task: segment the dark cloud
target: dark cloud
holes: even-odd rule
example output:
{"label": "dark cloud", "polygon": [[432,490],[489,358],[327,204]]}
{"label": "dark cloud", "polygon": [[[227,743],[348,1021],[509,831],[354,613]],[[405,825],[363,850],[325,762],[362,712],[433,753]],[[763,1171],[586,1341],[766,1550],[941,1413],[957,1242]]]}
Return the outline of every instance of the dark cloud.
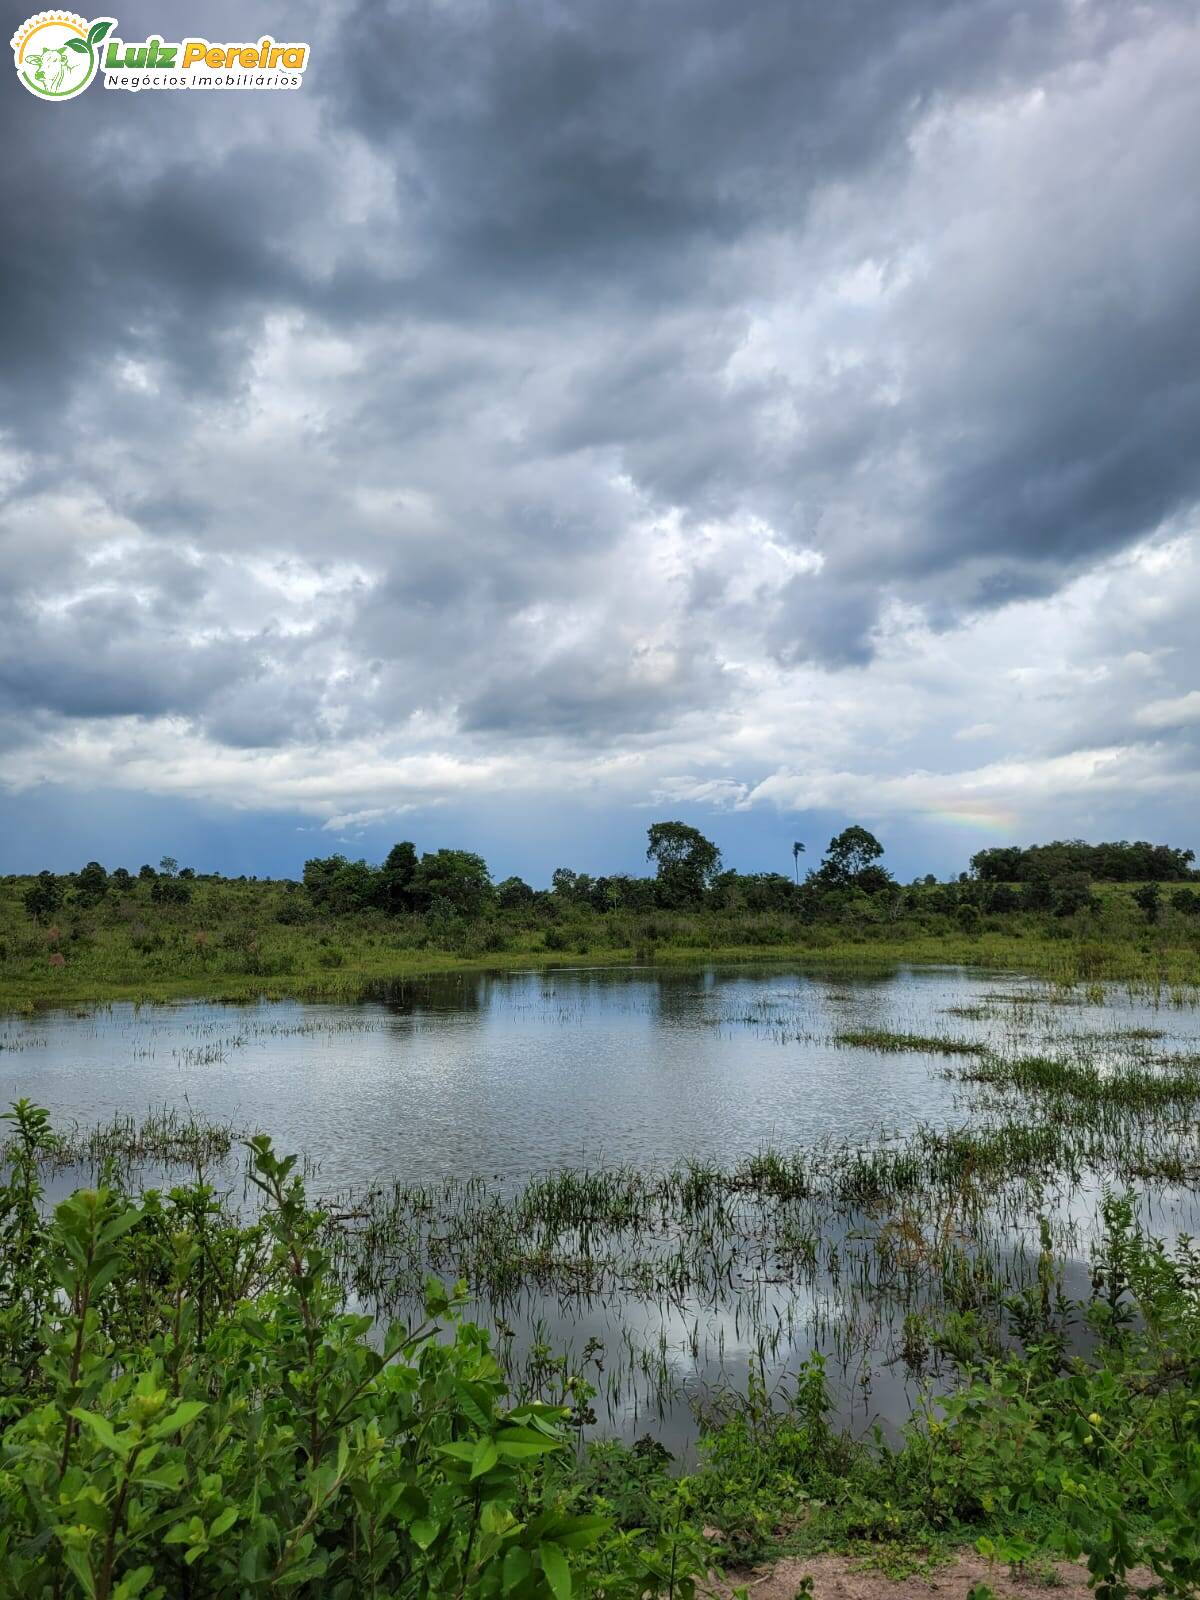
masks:
{"label": "dark cloud", "polygon": [[[227,752],[312,748],[314,764],[356,737],[490,762],[536,747],[537,761],[571,763],[581,749],[640,758],[647,741],[740,711],[766,749],[797,736],[786,711],[792,684],[815,665],[847,694],[911,629],[934,641],[1063,590],[1187,517],[1200,496],[1200,225],[1191,173],[1200,139],[1200,33],[1184,1],[1058,0],[1023,10],[1004,0],[794,0],[496,4],[401,0],[289,10],[287,30],[314,43],[310,79],[296,96],[90,93],[56,109],[11,89],[0,98],[7,217],[0,267],[5,386],[0,398],[0,697],[35,746],[52,726],[170,717]],[[188,25],[236,36],[247,26],[238,8],[203,4]],[[1188,690],[1183,644],[1152,695],[1166,703]],[[722,780],[756,780],[736,739],[719,757]],[[1091,690],[1065,693],[1081,727],[1096,732]],[[129,38],[164,24],[146,6],[120,18]],[[1129,738],[1146,736],[1132,688],[1120,713]]]}
{"label": "dark cloud", "polygon": [[516,671],[499,666],[491,680],[461,705],[460,724],[465,733],[556,736],[582,743],[639,738],[704,708],[711,712],[722,706],[734,690],[703,651],[665,655],[641,648],[612,653],[601,647],[564,649],[544,662]]}
{"label": "dark cloud", "polygon": [[256,673],[257,653],[244,641],[222,637],[200,643],[187,642],[126,599],[106,595],[68,605],[52,617],[6,610],[0,654],[0,697],[9,707],[48,709],[69,717],[93,718],[196,712],[215,691]]}
{"label": "dark cloud", "polygon": [[818,575],[805,574],[792,579],[784,590],[768,639],[778,659],[789,664],[814,659],[833,667],[862,666],[872,658],[873,648],[870,633],[879,618],[879,598],[872,590],[844,585],[832,586]]}
{"label": "dark cloud", "polygon": [[355,6],[348,32],[374,41],[371,52],[337,60],[336,112],[372,142],[395,151],[401,198],[417,213],[443,285],[485,281],[491,294],[515,279],[536,294],[549,285],[634,299],[693,292],[706,271],[701,252],[740,240],[756,225],[795,227],[813,190],[894,158],[922,109],[939,97],[1041,72],[1080,49],[1101,50],[1123,31],[1118,4],[1092,6],[1084,39],[1073,5],[1049,5],[1030,15],[998,0],[895,0],[890,4],[768,0],[732,13],[722,0],[675,0],[649,7],[627,0],[601,5],[553,3],[445,6],[425,0]]}

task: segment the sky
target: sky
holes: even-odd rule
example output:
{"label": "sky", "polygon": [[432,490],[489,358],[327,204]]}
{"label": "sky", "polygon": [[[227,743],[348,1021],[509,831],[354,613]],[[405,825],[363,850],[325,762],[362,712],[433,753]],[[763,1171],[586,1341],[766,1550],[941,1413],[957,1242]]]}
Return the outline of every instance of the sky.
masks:
{"label": "sky", "polygon": [[381,856],[395,839],[482,850],[495,875],[644,870],[645,827],[669,816],[701,826],[741,870],[789,869],[794,838],[816,859],[832,833],[853,820],[878,833],[898,874],[957,872],[984,845],[1061,837],[1141,838],[1200,847],[1200,14],[1191,0],[747,0],[448,0],[237,6],[120,6],[121,38],[303,39],[312,49],[303,88],[285,93],[114,93],[98,85],[56,106],[0,81],[0,350],[0,872],[177,858],[203,870],[294,875],[309,855]]}

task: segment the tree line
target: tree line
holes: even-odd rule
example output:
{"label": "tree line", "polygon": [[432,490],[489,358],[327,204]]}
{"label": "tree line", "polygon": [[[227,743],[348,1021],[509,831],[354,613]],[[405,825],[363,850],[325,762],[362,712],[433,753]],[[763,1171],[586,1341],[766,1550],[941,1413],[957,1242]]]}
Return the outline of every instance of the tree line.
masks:
{"label": "tree line", "polygon": [[[74,907],[86,910],[100,905],[111,892],[119,895],[131,893],[135,885],[135,876],[125,867],[117,867],[110,872],[98,861],[89,861],[78,873],[58,875],[46,870],[39,872],[23,896],[27,912],[39,919],[52,916],[69,901]],[[136,881],[149,883],[149,899],[156,905],[186,905],[191,899],[191,883],[198,878],[193,868],[180,866],[173,857],[162,857],[158,870],[147,863],[138,870]]]}
{"label": "tree line", "polygon": [[375,909],[393,913],[446,911],[474,917],[490,909],[521,912],[549,901],[597,912],[744,908],[757,911],[793,910],[806,890],[854,889],[872,894],[893,883],[892,875],[878,864],[884,848],[865,828],[851,826],[833,839],[820,866],[799,885],[783,873],[743,874],[724,868],[720,849],[697,829],[680,821],[661,821],[648,827],[646,857],[656,868],[652,877],[619,874],[595,876],[563,866],[553,871],[550,890],[537,890],[516,875],[493,884],[483,857],[470,851],[442,849],[419,856],[411,840],[396,844],[379,867],[338,855],[306,861],[302,880],[315,906],[334,912]]}
{"label": "tree line", "polygon": [[986,848],[970,858],[972,875],[989,882],[1026,883],[1078,875],[1093,881],[1124,882],[1187,882],[1200,876],[1193,868],[1194,851],[1144,842],[1117,841],[1093,845],[1081,840],[1066,840],[1025,847],[1011,846]]}
{"label": "tree line", "polygon": [[[866,828],[854,824],[832,837],[819,864],[800,878],[801,841],[792,844],[794,875],[780,872],[743,873],[725,867],[718,846],[689,824],[669,819],[648,828],[646,858],[654,867],[653,875],[593,875],[563,866],[554,871],[549,889],[538,890],[517,875],[494,882],[482,854],[448,847],[420,854],[412,841],[398,841],[378,866],[340,854],[306,860],[301,883],[311,910],[336,915],[360,912],[469,918],[542,909],[642,913],[697,910],[815,915],[854,896],[882,897],[894,910],[921,909],[959,915],[964,922],[981,913],[1029,910],[1067,915],[1094,905],[1093,881],[1138,882],[1145,887],[1134,896],[1150,921],[1156,919],[1160,902],[1157,885],[1197,880],[1193,851],[1143,842],[1091,845],[1079,840],[984,849],[971,858],[971,871],[945,884],[928,875],[904,890],[882,863],[884,845]],[[52,918],[65,905],[85,910],[130,893],[141,883],[152,905],[187,905],[197,881],[231,881],[214,874],[200,875],[166,855],[156,868],[146,863],[136,873],[91,861],[75,874],[39,873],[23,892],[26,910],[38,920]],[[1200,911],[1200,899],[1182,890],[1171,899],[1177,909]]]}

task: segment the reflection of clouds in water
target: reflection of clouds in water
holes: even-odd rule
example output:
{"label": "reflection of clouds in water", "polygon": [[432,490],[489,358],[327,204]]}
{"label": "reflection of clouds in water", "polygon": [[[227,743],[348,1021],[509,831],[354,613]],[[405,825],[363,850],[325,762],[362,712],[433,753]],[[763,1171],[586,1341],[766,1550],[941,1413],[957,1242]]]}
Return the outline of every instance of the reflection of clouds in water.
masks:
{"label": "reflection of clouds in water", "polygon": [[[167,1104],[273,1134],[278,1148],[301,1150],[315,1164],[317,1189],[483,1175],[507,1193],[526,1175],[557,1166],[627,1162],[658,1169],[691,1155],[730,1164],[770,1142],[785,1149],[911,1130],[919,1122],[962,1127],[969,1119],[972,1090],[946,1076],[947,1058],[921,1050],[886,1052],[837,1045],[837,1033],[876,1031],[986,1043],[1004,1057],[1037,1052],[1072,1060],[1145,1062],[1200,1050],[1200,1012],[1113,992],[1103,1005],[1084,995],[1060,1005],[1040,986],[1007,976],[935,968],[857,979],[801,974],[766,965],[722,970],[621,969],[463,975],[395,985],[385,1002],[359,1006],[253,1005],[116,1006],[84,1017],[51,1012],[6,1022],[0,1030],[0,1100],[24,1094],[48,1106],[57,1121],[94,1122]],[[528,1293],[510,1313],[512,1366],[520,1371],[540,1319],[552,1343],[581,1354],[592,1337],[603,1345],[597,1408],[601,1426],[627,1434],[653,1430],[674,1447],[691,1435],[691,1404],[726,1386],[737,1390],[760,1353],[772,1385],[817,1347],[827,1352],[838,1417],[857,1426],[907,1415],[916,1381],[898,1358],[903,1312],[866,1305],[830,1279],[825,1253],[810,1283],[769,1262],[747,1270],[726,1295],[669,1307],[627,1291],[589,1305]],[[1068,1291],[1083,1293],[1101,1181],[1091,1178],[1074,1190],[1049,1191],[1040,1199],[1070,1260]],[[1168,1237],[1196,1222],[1195,1196],[1163,1189],[1140,1203],[1149,1228]],[[1038,1250],[1036,1214],[1026,1210],[997,1235],[1011,1262],[1028,1269]],[[852,1226],[824,1219],[821,1245],[853,1253]],[[65,1193],[71,1177],[59,1174],[51,1194]]]}

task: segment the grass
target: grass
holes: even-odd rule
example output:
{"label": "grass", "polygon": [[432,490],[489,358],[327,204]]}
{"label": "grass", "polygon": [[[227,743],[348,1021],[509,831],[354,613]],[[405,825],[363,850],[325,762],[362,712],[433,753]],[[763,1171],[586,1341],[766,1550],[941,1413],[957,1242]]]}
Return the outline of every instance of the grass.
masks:
{"label": "grass", "polygon": [[840,1045],[863,1048],[884,1052],[913,1052],[973,1056],[986,1054],[988,1047],[982,1043],[943,1036],[923,1036],[877,1029],[863,1029],[838,1032],[834,1036],[834,1042]]}
{"label": "grass", "polygon": [[[75,1123],[56,1133],[44,1156],[50,1170],[82,1169],[91,1174],[127,1172],[146,1166],[179,1166],[200,1170],[225,1162],[248,1137],[247,1131],[228,1121],[217,1121],[168,1106],[153,1108],[141,1119],[130,1113],[116,1113],[108,1123],[82,1125]],[[12,1152],[0,1147],[0,1159]]]}
{"label": "grass", "polygon": [[900,963],[968,965],[991,970],[1019,970],[1068,990],[1116,981],[1181,994],[1200,986],[1200,931],[1193,920],[1166,908],[1159,923],[1148,924],[1130,900],[1130,885],[1109,885],[1099,889],[1099,909],[1064,918],[1026,912],[986,916],[977,931],[965,932],[953,917],[927,910],[917,890],[913,907],[893,916],[863,899],[826,920],[811,923],[792,915],[718,911],[601,914],[574,908],[468,919],[358,913],[344,916],[317,915],[298,886],[274,882],[195,880],[186,906],[155,905],[143,883],[87,909],[67,903],[50,926],[30,919],[21,900],[28,879],[0,880],[0,1010],[16,1011],[120,1001],[299,999],[341,1001],[388,997],[395,989],[434,974],[555,966],[780,962],[847,976],[886,971]]}
{"label": "grass", "polygon": [[1164,1107],[1190,1110],[1200,1102],[1200,1063],[1191,1057],[1173,1061],[1169,1057],[1157,1068],[1128,1063],[1110,1071],[1091,1064],[1041,1057],[1027,1057],[1012,1061],[992,1060],[964,1070],[962,1076],[976,1082],[1048,1099],[1068,1100],[1087,1106],[1117,1106],[1132,1112]]}
{"label": "grass", "polygon": [[[632,1405],[658,1417],[680,1400],[679,1378],[668,1346],[645,1338],[649,1311],[671,1316],[695,1362],[722,1365],[721,1351],[708,1345],[710,1320],[728,1321],[764,1368],[778,1366],[805,1338],[817,1339],[843,1371],[889,1362],[922,1371],[930,1359],[928,1331],[964,1314],[1002,1330],[1011,1300],[1038,1284],[1046,1243],[1028,1250],[1019,1241],[1050,1225],[1059,1251],[1079,1253],[1077,1195],[1094,1197],[1102,1184],[1177,1182],[1200,1169],[1200,1074],[1174,1074],[1173,1116],[1155,1121],[1134,1096],[1113,1096],[1105,1117],[1080,1096],[1050,1117],[1037,1115],[1048,1081],[1056,1094],[1064,1082],[1017,1066],[1004,1081],[1027,1104],[996,1117],[978,1102],[959,1128],[921,1127],[902,1139],[761,1149],[732,1163],[686,1159],[659,1170],[630,1165],[548,1171],[517,1182],[466,1177],[416,1185],[402,1182],[323,1196],[323,1243],[339,1279],[358,1303],[403,1319],[419,1308],[429,1277],[469,1283],[479,1315],[500,1334],[504,1368],[517,1393],[538,1394],[555,1371],[563,1382],[588,1355],[562,1348],[563,1328],[590,1305],[606,1307],[606,1331],[595,1378],[601,1411],[619,1417]],[[76,1168],[82,1181],[119,1173],[125,1182],[172,1166],[236,1194],[243,1136],[231,1125],[157,1109],[142,1120],[120,1117],[96,1129],[68,1128],[46,1144],[42,1160],[49,1171]],[[552,1306],[557,1326],[538,1332],[539,1318]]]}

